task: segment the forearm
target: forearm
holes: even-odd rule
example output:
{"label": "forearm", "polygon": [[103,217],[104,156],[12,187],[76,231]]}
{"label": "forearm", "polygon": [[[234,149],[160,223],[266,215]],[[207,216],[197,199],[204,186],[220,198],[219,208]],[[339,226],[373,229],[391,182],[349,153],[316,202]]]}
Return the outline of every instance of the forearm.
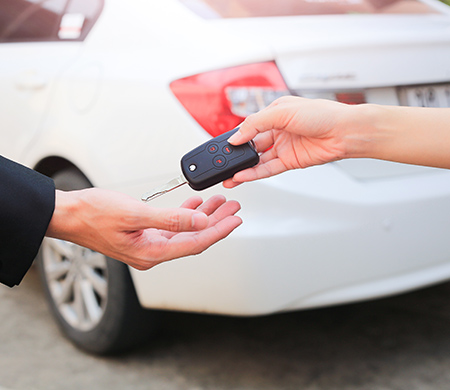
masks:
{"label": "forearm", "polygon": [[366,157],[406,163],[445,168],[450,168],[450,109],[404,107],[368,105],[354,106],[349,114],[345,128],[346,158]]}

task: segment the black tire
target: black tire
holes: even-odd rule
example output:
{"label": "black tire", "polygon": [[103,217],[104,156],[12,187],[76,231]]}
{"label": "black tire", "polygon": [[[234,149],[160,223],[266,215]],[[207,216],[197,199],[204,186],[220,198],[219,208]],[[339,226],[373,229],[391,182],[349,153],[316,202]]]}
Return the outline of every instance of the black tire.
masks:
{"label": "black tire", "polygon": [[[141,309],[128,268],[125,264],[92,251],[64,241],[54,240],[45,238],[37,260],[44,290],[52,313],[61,330],[76,346],[88,352],[101,355],[122,352],[148,340],[156,326],[159,317],[157,312]],[[56,173],[53,178],[58,189],[65,190],[73,190],[92,187],[86,177],[78,169],[70,168]],[[94,283],[90,284],[85,271],[88,270],[88,276],[100,283],[101,289]],[[55,269],[63,269],[55,274]],[[96,259],[89,262],[85,259]]]}

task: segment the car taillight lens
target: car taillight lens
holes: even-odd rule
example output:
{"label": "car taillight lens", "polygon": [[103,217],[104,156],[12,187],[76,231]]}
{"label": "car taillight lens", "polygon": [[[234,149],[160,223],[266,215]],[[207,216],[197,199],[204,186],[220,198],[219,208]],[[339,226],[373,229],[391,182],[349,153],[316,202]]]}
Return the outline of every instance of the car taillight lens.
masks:
{"label": "car taillight lens", "polygon": [[264,62],[203,73],[176,80],[170,84],[170,88],[179,101],[196,121],[212,136],[217,136],[235,127],[243,121],[245,117],[262,109],[279,97],[290,93],[275,63],[271,62]]}

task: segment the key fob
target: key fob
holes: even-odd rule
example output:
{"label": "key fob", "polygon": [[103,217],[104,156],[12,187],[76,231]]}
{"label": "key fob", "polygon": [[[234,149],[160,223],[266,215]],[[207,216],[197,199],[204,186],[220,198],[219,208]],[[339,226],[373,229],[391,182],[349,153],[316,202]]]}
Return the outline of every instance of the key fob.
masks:
{"label": "key fob", "polygon": [[236,146],[229,144],[226,140],[240,128],[236,128],[214,138],[207,142],[197,147],[183,156],[181,160],[181,167],[183,174],[191,188],[199,191],[210,187],[232,177],[235,173],[253,166],[259,162],[259,156],[251,142]]}

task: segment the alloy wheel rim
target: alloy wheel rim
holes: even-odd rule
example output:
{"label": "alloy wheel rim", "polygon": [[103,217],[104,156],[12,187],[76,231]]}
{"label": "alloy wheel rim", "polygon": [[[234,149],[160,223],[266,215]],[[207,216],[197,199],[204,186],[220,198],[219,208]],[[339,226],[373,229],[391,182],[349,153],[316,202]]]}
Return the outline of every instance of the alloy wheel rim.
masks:
{"label": "alloy wheel rim", "polygon": [[107,262],[106,256],[78,245],[62,240],[50,238],[45,238],[42,246],[43,264],[44,271],[51,297],[59,313],[70,326],[81,331],[88,331],[94,328],[100,321],[105,311],[107,300],[108,285]]}

